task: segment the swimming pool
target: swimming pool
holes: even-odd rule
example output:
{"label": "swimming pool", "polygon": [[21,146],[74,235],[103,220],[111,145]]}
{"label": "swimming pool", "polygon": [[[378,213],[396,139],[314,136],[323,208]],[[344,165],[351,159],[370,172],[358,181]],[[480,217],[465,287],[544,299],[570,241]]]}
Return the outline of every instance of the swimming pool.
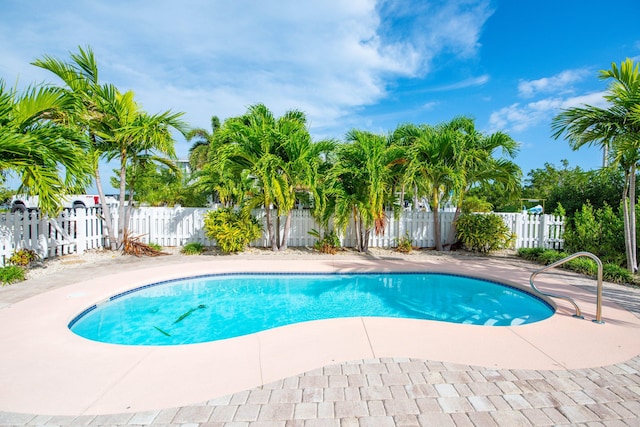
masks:
{"label": "swimming pool", "polygon": [[550,317],[555,311],[546,301],[512,286],[465,276],[435,273],[279,274],[223,274],[197,277],[157,283],[134,289],[111,297],[108,301],[89,307],[70,322],[69,327],[75,334],[94,341],[130,345],[174,345],[207,342],[236,337],[290,324],[321,319],[352,317],[386,317],[409,318],[491,326],[512,326],[536,322]]}

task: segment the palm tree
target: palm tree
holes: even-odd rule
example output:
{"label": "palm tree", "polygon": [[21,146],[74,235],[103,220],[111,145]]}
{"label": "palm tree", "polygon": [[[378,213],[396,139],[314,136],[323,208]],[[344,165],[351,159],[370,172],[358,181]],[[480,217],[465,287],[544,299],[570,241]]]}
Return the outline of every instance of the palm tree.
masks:
{"label": "palm tree", "polygon": [[[268,237],[273,251],[286,250],[291,214],[298,194],[307,191],[313,193],[319,153],[331,147],[330,143],[313,143],[307,128],[305,114],[296,110],[287,111],[282,117],[276,118],[264,104],[257,104],[249,107],[246,115],[228,119],[216,134],[216,145],[220,148],[215,170],[228,172],[236,178],[251,177],[255,180],[255,190],[244,203],[246,210],[264,205]],[[285,217],[283,231],[281,236],[281,217]]]}
{"label": "palm tree", "polygon": [[[522,175],[521,169],[509,159],[515,157],[519,144],[506,134],[501,132],[496,132],[489,135],[482,134],[475,129],[474,120],[462,116],[459,120],[462,126],[461,130],[463,133],[462,144],[455,154],[456,158],[457,169],[461,174],[462,182],[453,195],[456,202],[456,210],[447,241],[448,248],[454,242],[456,234],[456,222],[460,215],[464,200],[469,190],[475,185],[490,184],[498,187],[507,192],[512,192],[519,188]],[[508,158],[497,158],[493,156],[498,150]]]}
{"label": "palm tree", "polygon": [[405,141],[407,161],[404,178],[406,184],[413,185],[418,194],[423,194],[428,197],[433,215],[435,246],[437,251],[442,251],[442,243],[439,214],[441,201],[451,193],[461,191],[465,184],[463,173],[458,169],[457,156],[463,149],[463,135],[460,130],[464,123],[462,119],[454,119],[449,122],[435,126],[410,124],[400,126],[395,132],[396,137]]}
{"label": "palm tree", "polygon": [[212,116],[211,121],[211,132],[202,128],[196,128],[189,131],[185,136],[186,140],[189,141],[195,140],[189,151],[189,163],[192,170],[197,171],[202,170],[209,160],[210,152],[213,147],[215,134],[220,127],[220,119],[216,116]]}
{"label": "palm tree", "polygon": [[393,203],[393,195],[392,186],[394,178],[393,170],[395,166],[403,161],[403,150],[391,143],[392,139],[386,136],[358,130],[351,130],[346,135],[347,143],[339,147],[337,153],[337,160],[329,173],[330,191],[335,199],[335,211],[337,225],[345,229],[351,218],[354,222],[356,239],[356,249],[361,252],[368,252],[369,238],[372,231],[378,234],[383,233],[386,222],[385,207]]}
{"label": "palm tree", "polygon": [[184,113],[175,113],[168,111],[158,114],[150,115],[142,110],[134,99],[134,93],[130,91],[122,94],[111,84],[96,88],[98,107],[104,114],[97,126],[95,132],[99,140],[98,150],[109,160],[118,159],[120,164],[119,175],[119,199],[118,244],[122,246],[128,227],[128,215],[133,203],[133,189],[130,187],[129,210],[125,211],[127,203],[125,199],[127,180],[126,174],[128,165],[132,164],[143,155],[153,155],[160,154],[165,157],[175,158],[174,140],[170,129],[175,129],[183,134],[187,132],[186,125],[180,118]]}
{"label": "palm tree", "polygon": [[[29,88],[22,94],[6,90],[4,82],[0,80],[0,174],[10,171],[20,174],[21,190],[38,195],[40,208],[46,214],[57,214],[62,208],[61,199],[63,195],[77,189],[83,189],[90,183],[90,169],[84,159],[85,139],[74,130],[58,124],[56,119],[64,115],[73,107],[70,99],[62,92],[54,88],[42,86]],[[58,170],[64,170],[64,176],[60,176]]]}
{"label": "palm tree", "polygon": [[[47,55],[33,62],[34,65],[49,71],[61,79],[66,86],[62,89],[73,102],[74,108],[68,112],[61,121],[67,126],[75,128],[78,132],[83,133],[90,143],[87,147],[85,158],[91,162],[97,190],[100,197],[102,206],[106,206],[106,199],[100,174],[99,163],[104,154],[101,142],[95,133],[105,113],[99,109],[100,90],[97,61],[91,48],[78,47],[78,53],[70,53],[71,60],[66,62]],[[106,227],[111,249],[115,250],[117,246],[117,237],[112,225],[111,211],[105,208],[102,213],[105,219],[104,223]]]}
{"label": "palm tree", "polygon": [[640,155],[640,65],[627,57],[619,67],[613,62],[611,70],[601,70],[598,77],[603,80],[612,80],[605,96],[609,108],[600,108],[589,105],[564,110],[555,117],[552,122],[553,137],[557,139],[564,134],[572,148],[576,150],[585,145],[596,145],[608,150],[613,164],[621,166],[625,173],[625,183],[622,197],[627,265],[629,271],[634,272],[638,271],[635,205],[636,201],[636,171]]}

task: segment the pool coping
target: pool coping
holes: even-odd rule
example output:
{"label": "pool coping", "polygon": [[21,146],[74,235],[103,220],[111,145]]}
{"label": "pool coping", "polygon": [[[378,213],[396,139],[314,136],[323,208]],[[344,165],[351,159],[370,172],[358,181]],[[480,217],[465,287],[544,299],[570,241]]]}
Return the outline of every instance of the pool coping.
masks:
{"label": "pool coping", "polygon": [[38,295],[0,310],[0,322],[14,326],[0,332],[0,342],[6,343],[7,351],[0,352],[0,376],[4,384],[0,391],[0,411],[71,415],[134,412],[190,404],[247,389],[320,367],[352,360],[386,357],[404,357],[434,360],[500,369],[570,369],[603,366],[625,361],[640,354],[640,318],[607,301],[603,310],[604,326],[589,321],[595,316],[595,296],[565,283],[565,279],[548,276],[540,279],[540,288],[556,288],[562,282],[562,291],[577,300],[588,320],[574,319],[569,305],[559,301],[557,313],[548,320],[522,326],[497,328],[408,319],[354,318],[307,322],[222,341],[192,345],[143,348],[96,343],[77,337],[65,327],[86,306],[138,285],[180,277],[223,272],[246,271],[330,272],[335,271],[423,271],[462,274],[513,283],[527,283],[530,272],[517,267],[489,266],[481,261],[416,262],[400,260],[313,260],[292,263],[288,260],[238,260],[192,263],[182,269],[168,266],[110,275],[70,285]]}

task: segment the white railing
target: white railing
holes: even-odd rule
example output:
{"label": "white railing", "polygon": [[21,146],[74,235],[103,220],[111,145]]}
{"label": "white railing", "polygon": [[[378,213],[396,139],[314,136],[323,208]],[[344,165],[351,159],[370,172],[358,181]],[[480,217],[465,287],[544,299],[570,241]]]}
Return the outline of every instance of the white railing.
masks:
{"label": "white railing", "polygon": [[[36,213],[19,214],[0,213],[0,258],[3,265],[15,250],[24,248],[34,250],[43,258],[82,252],[106,246],[106,229],[99,209],[77,209],[73,211],[67,211],[55,219],[42,218]],[[209,208],[136,208],[131,212],[130,232],[146,243],[154,243],[164,246],[182,246],[190,242],[199,242],[206,246],[215,246],[215,241],[207,237],[204,228],[204,216]],[[562,249],[563,243],[564,218],[550,215],[533,215],[525,213],[499,214],[516,237],[515,248],[528,247],[540,247]],[[416,247],[435,247],[432,212],[408,211],[395,218],[392,212],[387,212],[387,222],[383,234],[370,236],[369,247],[394,247],[398,238],[408,235]],[[313,229],[320,230],[320,226],[306,209],[297,209],[292,212],[291,225],[288,245],[292,247],[310,247],[317,240],[308,233]],[[447,239],[453,218],[454,212],[440,212],[441,240]],[[355,236],[352,223],[341,236],[341,245],[347,247],[355,247]],[[251,244],[258,247],[269,247],[267,236],[264,232],[262,237]],[[255,210],[254,215],[265,224],[264,210]],[[117,225],[117,210],[112,210],[113,220]]]}

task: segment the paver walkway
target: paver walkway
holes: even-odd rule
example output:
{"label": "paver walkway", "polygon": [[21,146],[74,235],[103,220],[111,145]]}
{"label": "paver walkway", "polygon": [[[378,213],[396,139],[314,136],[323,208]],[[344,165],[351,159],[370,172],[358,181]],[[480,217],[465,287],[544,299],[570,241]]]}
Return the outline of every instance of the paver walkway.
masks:
{"label": "paver walkway", "polygon": [[[545,371],[525,370],[499,370],[431,361],[399,358],[363,360],[328,366],[253,389],[193,405],[140,413],[73,417],[23,414],[0,412],[0,426],[31,426],[126,426],[139,425],[162,426],[292,427],[403,426],[528,426],[533,425],[640,426],[640,355],[626,362],[599,368]],[[608,284],[605,297],[619,302],[639,315],[640,291]]]}

